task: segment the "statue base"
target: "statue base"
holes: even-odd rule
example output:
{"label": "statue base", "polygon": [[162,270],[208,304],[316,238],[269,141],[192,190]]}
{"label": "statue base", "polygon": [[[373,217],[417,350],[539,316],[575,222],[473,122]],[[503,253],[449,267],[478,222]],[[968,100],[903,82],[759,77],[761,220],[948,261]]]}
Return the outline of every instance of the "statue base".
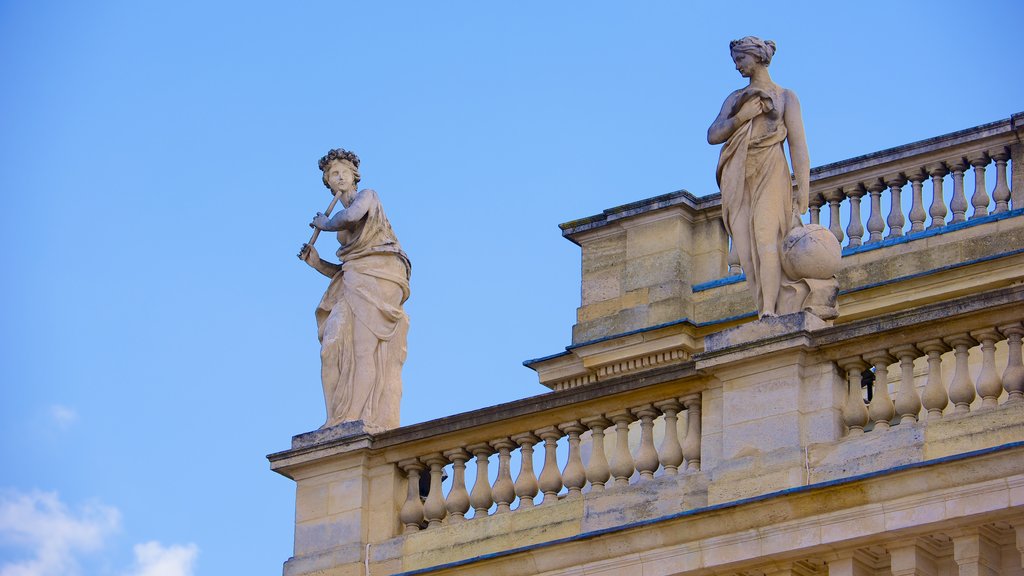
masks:
{"label": "statue base", "polygon": [[799,332],[807,332],[825,328],[832,326],[832,322],[824,320],[808,312],[804,311],[773,317],[765,317],[746,324],[707,335],[704,340],[705,348],[705,353],[712,352],[738,345]]}
{"label": "statue base", "polygon": [[304,448],[332,441],[343,439],[353,439],[360,436],[369,436],[380,431],[367,428],[361,420],[345,422],[332,426],[321,428],[317,430],[293,436],[292,439],[292,449]]}

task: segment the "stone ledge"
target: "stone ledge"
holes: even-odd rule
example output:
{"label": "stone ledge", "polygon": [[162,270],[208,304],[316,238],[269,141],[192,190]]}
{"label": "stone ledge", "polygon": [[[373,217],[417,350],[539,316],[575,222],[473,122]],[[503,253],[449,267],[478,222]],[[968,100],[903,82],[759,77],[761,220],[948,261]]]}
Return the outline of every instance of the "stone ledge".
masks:
{"label": "stone ledge", "polygon": [[363,421],[353,421],[342,423],[334,426],[300,434],[293,436],[291,445],[292,449],[305,448],[329,442],[344,440],[348,441],[370,437],[371,433],[364,425]]}
{"label": "stone ledge", "polygon": [[731,347],[776,338],[787,335],[813,331],[829,327],[833,324],[806,312],[799,312],[775,317],[767,317],[705,336],[704,341],[705,354],[713,353]]}

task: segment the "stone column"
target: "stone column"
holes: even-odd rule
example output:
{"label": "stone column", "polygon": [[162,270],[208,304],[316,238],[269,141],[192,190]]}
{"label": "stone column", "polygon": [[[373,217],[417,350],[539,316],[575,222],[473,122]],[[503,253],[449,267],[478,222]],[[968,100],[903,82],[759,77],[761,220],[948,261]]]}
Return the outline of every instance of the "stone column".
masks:
{"label": "stone column", "polygon": [[849,551],[840,553],[833,557],[827,560],[828,576],[874,576],[874,571],[872,567],[860,558],[858,554],[853,551]]}
{"label": "stone column", "polygon": [[894,544],[887,546],[890,557],[890,563],[892,576],[938,576],[938,570],[935,557],[916,541],[908,541]]}
{"label": "stone column", "polygon": [[[420,479],[427,467],[416,458],[412,458],[398,462],[398,466],[406,473],[407,496],[398,516],[404,527],[404,534],[419,531],[424,518],[424,508],[420,490]],[[298,530],[296,530],[296,544],[298,544]]]}
{"label": "stone column", "polygon": [[449,523],[458,523],[465,520],[465,515],[470,507],[469,495],[465,481],[466,462],[470,460],[470,455],[465,449],[458,448],[445,451],[443,455],[453,463],[453,482],[446,503]]}
{"label": "stone column", "polygon": [[959,570],[959,576],[1000,576],[1001,555],[999,546],[980,528],[974,528],[953,537],[953,546],[954,558]]}
{"label": "stone column", "polygon": [[847,230],[847,234],[849,238],[848,246],[853,247],[862,245],[862,237],[864,232],[864,228],[861,222],[861,199],[866,192],[862,184],[858,183],[843,188],[843,191],[850,200],[850,211],[851,215]]}

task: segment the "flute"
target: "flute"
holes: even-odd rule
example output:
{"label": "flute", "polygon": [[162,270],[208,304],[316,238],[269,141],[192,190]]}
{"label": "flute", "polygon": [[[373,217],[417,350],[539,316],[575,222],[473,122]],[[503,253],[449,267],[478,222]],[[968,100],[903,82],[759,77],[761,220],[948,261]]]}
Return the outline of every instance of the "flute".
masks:
{"label": "flute", "polygon": [[[304,244],[297,256],[299,259],[303,259],[303,254],[307,251],[309,247],[313,245],[317,239],[321,230],[314,227],[310,223],[310,226],[314,228],[314,230],[308,243]],[[339,200],[341,196],[340,192],[335,195],[323,215],[330,218],[331,213]]]}

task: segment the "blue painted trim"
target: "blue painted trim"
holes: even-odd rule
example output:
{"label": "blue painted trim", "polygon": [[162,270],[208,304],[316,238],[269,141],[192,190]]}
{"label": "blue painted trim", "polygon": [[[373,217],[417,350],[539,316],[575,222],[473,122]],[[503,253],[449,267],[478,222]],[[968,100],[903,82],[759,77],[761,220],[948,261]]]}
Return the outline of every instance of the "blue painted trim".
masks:
{"label": "blue painted trim", "polygon": [[671,326],[685,323],[695,327],[704,327],[727,323],[744,318],[756,316],[756,312],[752,311],[745,313],[705,322],[694,322],[687,317],[677,320],[649,327],[642,328],[609,336],[603,337],[578,344],[567,346],[565,350],[569,351],[601,342],[619,338],[635,334],[652,331]]}
{"label": "blue painted trim", "polygon": [[561,352],[546,356],[537,358],[524,360],[521,364],[526,367],[531,367],[531,365],[553,359],[564,356],[569,355],[568,351]]}
{"label": "blue painted trim", "polygon": [[738,275],[733,275],[703,283],[695,284],[691,287],[692,292],[696,293],[721,286],[737,283],[745,281],[745,274],[742,273]]}
{"label": "blue painted trim", "polygon": [[987,223],[994,222],[1018,216],[1024,215],[1024,207],[1009,211],[977,218],[954,224],[948,224],[942,227],[913,233],[898,237],[886,239],[879,242],[853,247],[847,247],[843,249],[843,256],[847,256],[922,239],[956,231]]}
{"label": "blue painted trim", "polygon": [[1017,441],[998,446],[930,460],[897,466],[883,470],[788,489],[743,499],[675,513],[651,519],[583,533],[578,535],[493,553],[482,555],[467,559],[396,574],[395,576],[414,576],[466,565],[491,559],[498,558],[572,542],[586,540],[605,535],[723,509],[733,508],[782,496],[807,492],[879,477],[908,470],[918,469],[1024,447],[1024,441]]}
{"label": "blue painted trim", "polygon": [[652,331],[680,324],[688,324],[696,326],[687,316],[683,318],[653,326],[633,330],[588,341],[578,344],[571,345],[566,347],[567,351],[614,339],[645,332]]}
{"label": "blue painted trim", "polygon": [[732,322],[738,320],[751,317],[756,317],[757,315],[756,311],[751,311],[749,312],[727,317],[721,319],[705,322],[698,323],[696,327],[705,327]]}

